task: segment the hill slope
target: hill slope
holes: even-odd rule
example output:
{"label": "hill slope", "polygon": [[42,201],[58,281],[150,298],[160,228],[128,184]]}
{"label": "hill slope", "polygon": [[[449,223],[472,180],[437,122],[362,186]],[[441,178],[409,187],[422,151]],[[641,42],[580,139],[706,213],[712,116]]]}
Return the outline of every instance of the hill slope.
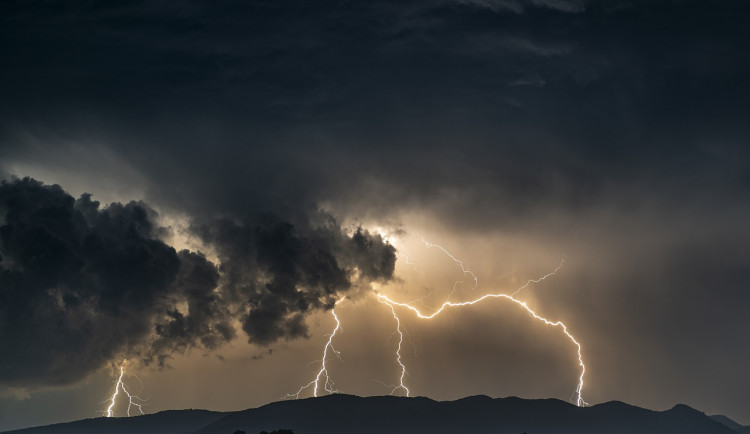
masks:
{"label": "hill slope", "polygon": [[743,426],[726,416],[722,415],[712,415],[711,418],[721,423],[737,432],[741,434],[750,434],[750,426]]}
{"label": "hill slope", "polygon": [[691,434],[737,434],[732,429],[698,411],[681,404],[661,413],[617,402],[611,402],[586,408],[580,408],[559,400],[526,400],[514,397],[497,399],[481,396],[470,397],[455,401],[434,401],[428,398],[376,397],[360,397],[345,395],[334,395],[319,398],[279,402],[253,409],[229,413],[217,413],[195,410],[174,411],[130,418],[108,419],[101,418],[8,432],[16,434],[126,434],[130,433],[193,434],[231,434],[240,429],[250,434],[284,428],[293,429],[297,434],[380,433],[439,434],[443,433],[542,434],[600,434],[604,433],[621,434],[666,434],[670,433]]}
{"label": "hill slope", "polygon": [[227,413],[198,410],[171,410],[140,416],[116,418],[101,417],[51,425],[3,432],[3,433],[26,434],[92,434],[96,433],[105,434],[190,434],[199,428],[226,416]]}

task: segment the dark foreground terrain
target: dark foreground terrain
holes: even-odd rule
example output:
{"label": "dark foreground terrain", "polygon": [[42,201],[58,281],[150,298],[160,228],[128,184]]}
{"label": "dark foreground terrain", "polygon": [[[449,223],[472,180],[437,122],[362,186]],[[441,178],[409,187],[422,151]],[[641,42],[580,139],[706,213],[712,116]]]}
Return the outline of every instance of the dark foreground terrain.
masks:
{"label": "dark foreground terrain", "polygon": [[733,434],[750,432],[747,427],[743,427],[722,416],[710,416],[682,404],[666,411],[653,411],[617,402],[610,402],[586,408],[579,408],[566,402],[554,399],[526,400],[514,397],[495,399],[483,396],[475,396],[453,401],[436,401],[426,398],[378,397],[359,397],[347,395],[333,395],[319,398],[279,402],[248,410],[226,413],[192,410],[169,411],[129,418],[98,418],[5,432],[23,434],[229,434],[241,430],[251,434],[283,428],[293,430],[297,434],[391,433],[428,434],[454,433],[531,434],[601,434],[605,433],[620,434],[632,433],[645,434]]}

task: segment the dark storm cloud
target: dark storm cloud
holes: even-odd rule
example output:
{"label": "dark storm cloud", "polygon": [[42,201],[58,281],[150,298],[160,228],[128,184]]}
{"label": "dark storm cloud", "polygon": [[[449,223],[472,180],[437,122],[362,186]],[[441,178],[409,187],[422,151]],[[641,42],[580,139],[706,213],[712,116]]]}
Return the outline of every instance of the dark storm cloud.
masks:
{"label": "dark storm cloud", "polygon": [[4,348],[0,361],[0,384],[8,386],[33,386],[66,384],[81,379],[116,356],[142,355],[146,362],[156,361],[162,366],[171,353],[198,346],[211,350],[236,336],[232,321],[235,315],[243,317],[243,328],[251,341],[267,344],[279,339],[305,336],[305,315],[313,310],[330,308],[339,295],[351,287],[356,269],[363,280],[386,280],[392,277],[396,251],[380,239],[360,230],[348,237],[330,219],[327,227],[307,228],[307,237],[289,223],[268,216],[258,224],[237,226],[225,221],[202,225],[206,240],[219,250],[227,282],[221,287],[219,270],[202,255],[187,251],[178,252],[158,239],[163,230],[154,224],[155,212],[141,202],[113,203],[102,209],[87,193],[76,200],[57,185],[49,186],[28,178],[0,184],[0,332]]}
{"label": "dark storm cloud", "polygon": [[[165,366],[166,360],[175,351],[183,352],[198,344],[204,348],[211,350],[234,338],[236,333],[232,324],[230,308],[217,291],[219,282],[219,273],[215,265],[208,261],[201,254],[182,250],[178,254],[180,268],[170,289],[174,289],[170,297],[171,303],[162,317],[155,321],[154,330],[155,339],[151,342],[144,355],[146,362],[158,361],[159,366]],[[182,312],[178,307],[177,303],[184,303],[188,313]]]}
{"label": "dark storm cloud", "polygon": [[[743,28],[746,4],[728,0],[709,7],[702,2],[519,2],[525,13],[499,13],[471,4],[447,1],[322,3],[230,2],[217,7],[187,1],[164,7],[77,2],[59,6],[7,3],[3,33],[19,44],[5,45],[4,91],[5,154],[20,158],[37,154],[22,145],[29,133],[40,143],[61,143],[76,138],[105,144],[143,174],[155,202],[199,213],[249,207],[286,214],[330,198],[358,209],[379,210],[384,216],[402,204],[416,202],[447,215],[469,206],[478,206],[477,224],[513,223],[541,203],[563,208],[637,201],[645,186],[670,200],[684,200],[682,184],[709,196],[711,190],[746,188],[750,179],[738,161],[748,158],[746,147],[737,145],[749,132],[743,120],[748,107],[748,55],[738,48],[749,38]],[[37,79],[54,70],[53,79]],[[446,191],[458,192],[446,202]]]}
{"label": "dark storm cloud", "polygon": [[[216,280],[184,278],[196,268],[209,266],[203,258],[184,252],[178,253],[158,239],[159,228],[153,224],[153,211],[142,203],[112,204],[103,209],[86,194],[76,201],[58,186],[47,186],[27,178],[10,182],[4,181],[0,186],[0,256],[0,335],[4,344],[0,365],[0,384],[18,386],[59,385],[79,380],[117,355],[141,348],[153,332],[152,323],[170,312],[171,298],[182,296],[191,302],[200,293],[213,290]],[[217,333],[214,312],[201,310],[187,316],[194,329],[180,331],[179,336],[158,331],[160,342],[176,339],[210,341]]]}
{"label": "dark storm cloud", "polygon": [[367,282],[390,280],[393,276],[395,261],[395,248],[384,243],[380,237],[359,229],[348,237],[332,218],[324,216],[324,224],[315,227],[295,226],[274,216],[266,215],[254,220],[232,221],[228,219],[199,224],[195,229],[206,243],[215,247],[222,264],[221,269],[225,277],[223,288],[243,306],[242,327],[249,337],[250,343],[269,344],[282,337],[292,338],[306,336],[305,314],[313,310],[332,308],[341,292],[352,286],[353,271],[357,270],[357,279]]}

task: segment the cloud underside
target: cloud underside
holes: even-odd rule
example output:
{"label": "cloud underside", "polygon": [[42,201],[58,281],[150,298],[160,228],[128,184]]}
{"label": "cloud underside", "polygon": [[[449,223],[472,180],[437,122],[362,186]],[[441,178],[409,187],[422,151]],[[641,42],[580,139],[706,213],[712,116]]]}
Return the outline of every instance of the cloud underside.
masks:
{"label": "cloud underside", "polygon": [[195,223],[194,231],[218,253],[221,263],[213,264],[201,252],[177,251],[160,240],[164,230],[154,223],[155,212],[142,202],[113,203],[103,208],[87,194],[75,199],[57,185],[47,186],[28,177],[0,184],[0,338],[4,347],[0,360],[0,384],[7,386],[64,385],[81,379],[115,357],[140,357],[144,362],[162,365],[173,352],[193,347],[214,349],[237,335],[233,324],[238,321],[250,342],[267,345],[279,340],[307,337],[306,315],[331,308],[337,299],[363,283],[392,279],[396,250],[375,234],[359,229],[347,235],[332,217],[317,212],[318,225],[296,225],[269,214],[233,219],[228,217]]}

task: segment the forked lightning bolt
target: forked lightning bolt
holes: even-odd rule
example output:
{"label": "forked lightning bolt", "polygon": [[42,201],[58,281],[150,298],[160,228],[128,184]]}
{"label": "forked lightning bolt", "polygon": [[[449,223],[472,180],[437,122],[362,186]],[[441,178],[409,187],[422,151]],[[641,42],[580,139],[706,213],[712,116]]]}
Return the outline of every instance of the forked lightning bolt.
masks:
{"label": "forked lightning bolt", "polygon": [[[448,299],[456,291],[456,284],[444,303],[430,314],[425,314],[416,307],[407,303],[397,302],[382,294],[377,294],[378,300],[390,306],[397,321],[400,334],[401,325],[394,306],[402,307],[412,311],[421,319],[433,319],[448,308],[468,306],[473,305],[488,299],[505,299],[511,301],[520,306],[530,314],[533,318],[552,326],[559,327],[567,337],[576,347],[577,351],[578,363],[581,369],[574,395],[576,406],[584,406],[588,404],[582,397],[584,382],[584,377],[586,369],[583,361],[581,344],[576,340],[562,321],[551,321],[539,315],[524,302],[513,297],[532,283],[538,283],[555,274],[564,266],[564,259],[555,270],[537,279],[531,279],[511,294],[499,293],[486,294],[471,301],[461,302],[452,302]],[[475,287],[479,284],[476,276],[469,270],[465,268],[463,262],[450,253],[443,247],[430,243],[422,239],[427,247],[437,247],[458,264],[464,274],[469,274],[475,279]],[[400,378],[402,387],[406,390],[408,395],[408,390],[402,382],[407,371],[401,361],[400,346],[397,355],[397,360],[402,369]]]}
{"label": "forked lightning bolt", "polygon": [[293,398],[298,399],[303,391],[313,386],[313,396],[318,397],[319,384],[322,376],[325,376],[325,381],[323,384],[323,389],[330,394],[338,392],[334,389],[334,385],[330,378],[327,368],[328,352],[329,348],[335,353],[337,357],[340,357],[340,353],[333,347],[333,340],[335,336],[341,328],[341,323],[335,311],[335,307],[346,299],[342,297],[335,304],[333,309],[331,309],[332,316],[334,317],[336,324],[335,328],[329,336],[323,350],[320,368],[314,379],[307,384],[303,386],[295,393],[286,395],[281,399]]}
{"label": "forked lightning bolt", "polygon": [[455,303],[447,301],[431,314],[424,314],[417,308],[406,303],[402,303],[394,301],[382,294],[377,295],[378,299],[392,307],[395,306],[406,308],[412,311],[421,319],[432,319],[449,307],[457,307],[473,305],[487,299],[496,298],[500,298],[510,300],[525,309],[532,317],[549,325],[561,328],[563,332],[568,338],[577,348],[578,361],[581,368],[580,374],[575,392],[575,397],[576,405],[580,406],[587,405],[581,396],[584,383],[585,365],[583,361],[581,353],[582,349],[580,344],[568,330],[566,325],[560,321],[551,321],[539,315],[524,302],[516,299],[512,295],[502,294],[488,294],[471,301]]}
{"label": "forked lightning bolt", "polygon": [[[124,360],[120,366],[120,371],[118,379],[117,379],[113,393],[110,399],[109,398],[110,403],[108,407],[105,411],[107,417],[113,417],[113,412],[120,389],[128,398],[127,416],[130,416],[131,408],[133,407],[137,408],[141,415],[145,414],[142,409],[142,403],[144,400],[137,396],[130,393],[127,388],[123,380],[125,373],[125,367],[128,360]],[[141,400],[141,403],[136,402]]]}

